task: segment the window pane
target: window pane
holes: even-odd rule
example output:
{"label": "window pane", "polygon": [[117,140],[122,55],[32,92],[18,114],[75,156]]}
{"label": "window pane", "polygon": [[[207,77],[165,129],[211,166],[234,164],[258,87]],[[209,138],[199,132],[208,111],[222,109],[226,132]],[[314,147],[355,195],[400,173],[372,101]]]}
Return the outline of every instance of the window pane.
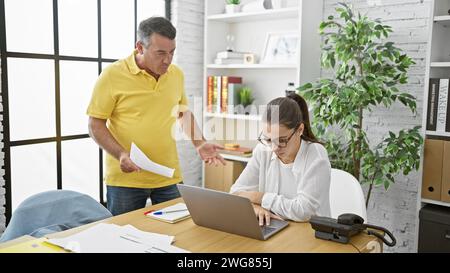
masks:
{"label": "window pane", "polygon": [[23,201],[30,196],[44,191],[57,189],[56,152],[56,143],[45,143],[43,144],[37,144],[11,147],[11,178],[12,200],[12,208],[13,210]]}
{"label": "window pane", "polygon": [[75,56],[94,57],[98,57],[98,38],[97,5],[97,1],[87,0],[65,0],[63,1],[58,1],[59,41],[60,55]]}
{"label": "window pane", "polygon": [[109,62],[102,62],[102,70],[103,70],[107,67],[113,63]]}
{"label": "window pane", "polygon": [[86,194],[99,201],[99,154],[97,145],[90,137],[85,139],[71,140],[62,142],[62,173],[63,189],[72,190]]}
{"label": "window pane", "polygon": [[134,48],[134,1],[130,0],[109,0],[101,2],[102,42],[102,57],[105,58],[121,59],[131,54],[131,53]]}
{"label": "window pane", "polygon": [[165,17],[165,0],[155,0],[151,1],[145,0],[138,0],[137,3],[137,23],[139,26],[139,23],[143,20],[153,16],[160,16]]}
{"label": "window pane", "polygon": [[7,50],[15,52],[41,53],[52,54],[54,53],[53,41],[53,6],[51,0],[5,0],[5,16],[7,44]]}
{"label": "window pane", "polygon": [[60,61],[61,99],[61,131],[63,136],[88,133],[88,116],[85,114],[90,100],[93,88],[98,76],[98,63],[90,62],[66,61]]}
{"label": "window pane", "polygon": [[17,140],[50,137],[56,136],[55,123],[55,108],[54,87],[55,83],[54,76],[54,61],[50,60],[27,59],[17,58],[8,58],[8,76],[10,117],[10,131],[11,141]]}

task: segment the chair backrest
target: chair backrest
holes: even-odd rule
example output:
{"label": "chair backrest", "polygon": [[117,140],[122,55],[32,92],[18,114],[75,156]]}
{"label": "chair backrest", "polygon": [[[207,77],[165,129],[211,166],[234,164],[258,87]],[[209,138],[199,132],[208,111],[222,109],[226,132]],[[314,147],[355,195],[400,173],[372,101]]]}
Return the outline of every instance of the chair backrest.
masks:
{"label": "chair backrest", "polygon": [[346,213],[351,213],[356,214],[364,218],[365,222],[367,221],[367,214],[365,204],[365,200],[363,192],[361,188],[360,184],[356,178],[350,174],[344,171],[337,169],[331,169],[330,193],[330,197],[331,217],[336,218],[340,215]]}
{"label": "chair backrest", "polygon": [[11,240],[24,235],[30,235],[36,237],[41,237],[47,234],[68,229],[100,220],[113,216],[108,210],[95,200],[87,195],[73,191],[65,190],[53,190],[40,193],[32,196],[23,201],[15,210],[7,227],[0,240],[0,242]]}

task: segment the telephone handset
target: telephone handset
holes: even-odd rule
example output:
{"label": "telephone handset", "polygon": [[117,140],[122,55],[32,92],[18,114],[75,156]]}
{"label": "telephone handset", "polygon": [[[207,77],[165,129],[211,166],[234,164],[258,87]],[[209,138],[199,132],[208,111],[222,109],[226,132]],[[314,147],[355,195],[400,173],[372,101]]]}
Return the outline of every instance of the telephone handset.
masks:
{"label": "telephone handset", "polygon": [[[310,223],[315,232],[315,236],[322,239],[334,241],[342,243],[348,243],[351,236],[355,235],[363,231],[370,235],[373,235],[380,239],[388,246],[395,246],[396,240],[392,233],[385,228],[368,224],[364,224],[364,219],[358,215],[349,213],[342,214],[336,219],[327,217],[311,216]],[[384,235],[375,230],[381,231],[388,235],[392,242],[387,241]]]}

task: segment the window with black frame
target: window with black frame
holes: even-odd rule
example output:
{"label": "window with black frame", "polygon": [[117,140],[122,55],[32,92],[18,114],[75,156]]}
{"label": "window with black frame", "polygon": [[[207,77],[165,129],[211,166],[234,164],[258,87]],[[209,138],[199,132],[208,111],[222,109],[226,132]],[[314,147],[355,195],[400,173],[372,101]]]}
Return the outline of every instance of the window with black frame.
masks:
{"label": "window with black frame", "polygon": [[137,24],[142,20],[154,15],[165,16],[170,19],[170,0],[0,0],[0,36],[2,76],[3,131],[6,198],[6,217],[9,222],[12,211],[27,197],[40,192],[53,189],[68,189],[86,193],[100,202],[105,203],[103,179],[103,153],[88,135],[87,117],[85,113],[95,81],[103,68],[115,61],[130,55],[135,45]]}

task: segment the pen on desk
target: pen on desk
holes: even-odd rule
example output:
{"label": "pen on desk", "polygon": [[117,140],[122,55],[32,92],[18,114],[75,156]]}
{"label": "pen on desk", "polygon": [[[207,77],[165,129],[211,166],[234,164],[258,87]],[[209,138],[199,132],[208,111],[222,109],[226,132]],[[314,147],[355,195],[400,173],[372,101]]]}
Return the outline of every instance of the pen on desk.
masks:
{"label": "pen on desk", "polygon": [[161,215],[163,214],[175,212],[185,211],[188,209],[181,209],[177,210],[163,211],[158,211],[153,213],[153,215]]}
{"label": "pen on desk", "polygon": [[154,210],[150,210],[145,212],[144,211],[144,215],[146,215],[150,213],[154,212]]}

